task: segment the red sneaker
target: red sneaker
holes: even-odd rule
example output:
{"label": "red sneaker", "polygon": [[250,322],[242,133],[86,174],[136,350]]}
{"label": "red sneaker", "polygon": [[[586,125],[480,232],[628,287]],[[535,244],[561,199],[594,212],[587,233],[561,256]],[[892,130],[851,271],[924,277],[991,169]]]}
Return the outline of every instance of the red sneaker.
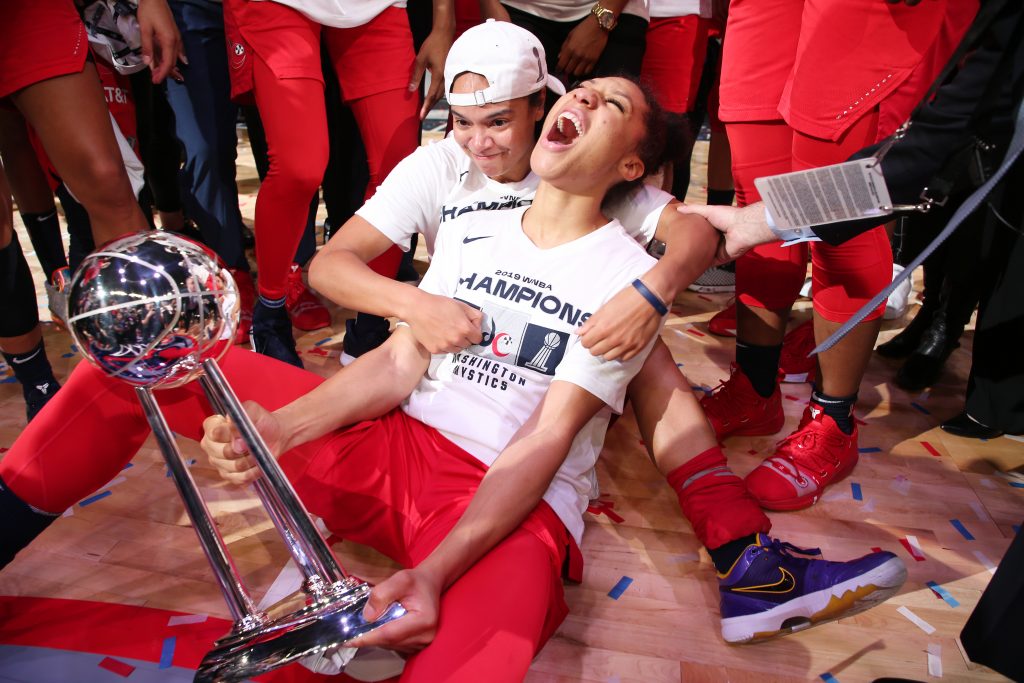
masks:
{"label": "red sneaker", "polygon": [[808,320],[785,335],[780,356],[780,369],[782,373],[782,381],[788,383],[796,383],[813,382],[816,373],[817,363],[816,358],[807,356],[815,346],[813,320]]}
{"label": "red sneaker", "polygon": [[826,487],[844,478],[852,471],[858,460],[857,426],[849,436],[842,432],[833,419],[825,414],[821,406],[812,402],[808,409],[810,419],[778,444],[775,454],[766,459],[745,478],[748,489],[765,509],[785,511],[807,508],[817,502]]}
{"label": "red sneaker", "polygon": [[328,310],[311,291],[307,288],[302,279],[302,270],[298,264],[293,263],[288,277],[288,291],[285,305],[294,326],[302,331],[313,331],[330,326],[331,318]]}
{"label": "red sneaker", "polygon": [[730,337],[735,337],[737,324],[736,305],[734,300],[730,305],[716,314],[709,320],[708,327],[709,332],[717,336]]}
{"label": "red sneaker", "polygon": [[771,396],[764,398],[755,391],[746,375],[734,363],[730,378],[724,382],[711,394],[703,397],[700,403],[719,440],[731,435],[754,436],[775,434],[783,428],[785,418],[781,401],[781,393],[777,383]]}
{"label": "red sneaker", "polygon": [[237,345],[248,343],[252,324],[252,316],[256,298],[255,287],[250,272],[236,269],[229,269],[238,287],[240,304],[240,316],[233,343]]}

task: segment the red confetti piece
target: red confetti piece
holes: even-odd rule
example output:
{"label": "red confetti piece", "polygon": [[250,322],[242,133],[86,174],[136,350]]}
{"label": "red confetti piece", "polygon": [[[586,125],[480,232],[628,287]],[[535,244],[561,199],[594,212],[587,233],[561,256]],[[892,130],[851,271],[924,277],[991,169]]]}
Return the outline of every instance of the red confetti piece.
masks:
{"label": "red confetti piece", "polygon": [[321,356],[325,357],[330,355],[329,352],[317,347],[314,347],[308,351],[309,354],[314,355]]}
{"label": "red confetti piece", "polygon": [[698,298],[709,302],[713,302],[711,301],[713,300],[706,296],[698,294]]}
{"label": "red confetti piece", "polygon": [[596,516],[602,514],[604,514],[610,518],[614,523],[623,523],[625,520],[613,510],[614,506],[614,502],[608,501],[594,501],[588,506],[587,511]]}
{"label": "red confetti piece", "polygon": [[931,591],[937,599],[943,600],[944,599],[942,595],[933,587],[932,586],[928,586]]}
{"label": "red confetti piece", "polygon": [[882,552],[882,549],[879,547],[871,547],[870,550],[875,553]]}
{"label": "red confetti piece", "polygon": [[8,451],[9,449],[6,447],[0,447],[0,453],[4,453]]}
{"label": "red confetti piece", "polygon": [[106,657],[97,665],[122,677],[128,677],[134,672],[135,667],[126,663],[110,657]]}
{"label": "red confetti piece", "polygon": [[906,538],[901,538],[900,542],[911,556],[917,561],[924,561],[927,559],[923,556],[918,554],[916,550],[909,542]]}
{"label": "red confetti piece", "polygon": [[792,401],[798,402],[802,399],[793,395],[784,395],[784,399],[785,398]]}
{"label": "red confetti piece", "polygon": [[702,333],[692,328],[687,328],[686,331],[694,335],[700,337],[702,337],[707,336]]}
{"label": "red confetti piece", "polygon": [[941,457],[941,454],[929,442],[921,441],[921,445],[932,455],[936,457]]}
{"label": "red confetti piece", "polygon": [[747,453],[751,455],[755,455],[759,452],[758,451],[754,449],[750,449]]}

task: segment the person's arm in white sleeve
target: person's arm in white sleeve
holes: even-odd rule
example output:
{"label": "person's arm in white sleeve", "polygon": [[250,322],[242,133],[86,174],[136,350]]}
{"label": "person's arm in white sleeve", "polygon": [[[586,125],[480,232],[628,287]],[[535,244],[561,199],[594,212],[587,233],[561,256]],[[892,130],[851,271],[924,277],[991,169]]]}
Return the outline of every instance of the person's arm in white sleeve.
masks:
{"label": "person's arm in white sleeve", "polygon": [[309,268],[310,284],[319,292],[337,304],[354,310],[385,317],[397,317],[408,323],[417,339],[432,353],[456,351],[479,340],[479,312],[459,302],[428,294],[413,286],[376,273],[367,264],[395,244],[407,249],[415,227],[431,219],[431,211],[437,211],[437,189],[431,184],[439,175],[428,151],[421,148],[397,166],[366,205],[357,212],[317,254]]}

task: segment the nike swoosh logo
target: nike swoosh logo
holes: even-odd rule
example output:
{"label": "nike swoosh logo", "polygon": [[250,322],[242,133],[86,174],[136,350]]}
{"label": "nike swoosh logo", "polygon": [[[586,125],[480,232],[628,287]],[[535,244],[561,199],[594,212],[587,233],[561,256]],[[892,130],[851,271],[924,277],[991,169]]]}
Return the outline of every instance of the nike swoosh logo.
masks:
{"label": "nike swoosh logo", "polygon": [[27,357],[23,358],[12,358],[12,362],[16,364],[22,364],[29,361],[37,356],[42,350],[41,348],[35,351],[34,353]]}
{"label": "nike swoosh logo", "polygon": [[791,573],[784,568],[780,567],[779,570],[781,575],[778,581],[774,583],[730,589],[732,592],[741,593],[756,593],[779,594],[791,592],[795,589],[796,585],[795,579]]}
{"label": "nike swoosh logo", "polygon": [[488,236],[472,237],[464,237],[463,244],[468,244],[475,241],[489,238],[494,236],[492,235],[486,235]]}

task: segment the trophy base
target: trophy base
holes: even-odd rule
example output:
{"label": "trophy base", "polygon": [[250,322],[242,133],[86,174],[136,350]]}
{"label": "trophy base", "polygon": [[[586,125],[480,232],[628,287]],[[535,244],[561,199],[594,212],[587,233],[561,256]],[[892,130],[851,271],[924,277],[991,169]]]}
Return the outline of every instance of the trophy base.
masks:
{"label": "trophy base", "polygon": [[[234,631],[217,641],[215,648],[208,653],[197,670],[194,681],[198,683],[215,683],[239,681],[262,674],[309,656],[342,646],[346,642],[371,631],[405,614],[405,609],[395,603],[376,621],[365,621],[363,611],[371,588],[365,583],[355,588],[331,595],[322,600],[286,614],[258,627],[239,632]],[[271,615],[301,600],[309,602],[304,593],[297,593],[268,610]]]}

